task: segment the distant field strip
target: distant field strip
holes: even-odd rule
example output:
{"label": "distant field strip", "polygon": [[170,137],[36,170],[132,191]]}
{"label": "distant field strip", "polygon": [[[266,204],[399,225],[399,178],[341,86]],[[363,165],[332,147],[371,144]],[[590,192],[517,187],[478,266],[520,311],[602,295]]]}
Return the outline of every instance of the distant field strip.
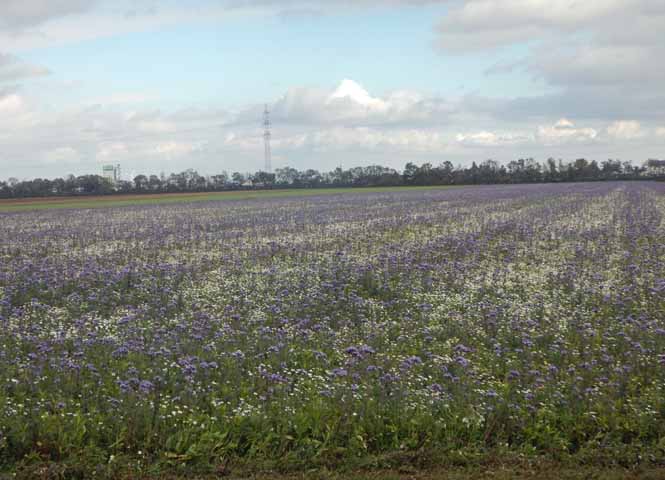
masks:
{"label": "distant field strip", "polygon": [[424,187],[387,187],[351,188],[295,189],[275,190],[247,190],[216,192],[186,193],[168,193],[121,195],[30,198],[0,199],[0,212],[22,211],[52,209],[63,209],[80,208],[80,209],[142,205],[179,203],[233,200],[244,200],[277,198],[297,196],[301,197],[355,193],[376,193],[396,191],[412,191],[460,188],[452,186],[426,186]]}

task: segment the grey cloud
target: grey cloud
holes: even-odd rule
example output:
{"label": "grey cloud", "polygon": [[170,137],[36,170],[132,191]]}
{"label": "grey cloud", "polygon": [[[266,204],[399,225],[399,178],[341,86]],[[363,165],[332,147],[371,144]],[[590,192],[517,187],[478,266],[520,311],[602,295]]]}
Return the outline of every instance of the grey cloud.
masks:
{"label": "grey cloud", "polygon": [[0,7],[0,29],[12,31],[19,31],[23,29],[33,27],[52,19],[72,14],[82,13],[91,9],[99,1],[95,0],[2,0]]}
{"label": "grey cloud", "polygon": [[653,60],[665,57],[665,46],[658,45],[648,46],[622,45],[602,45],[586,44],[571,50],[557,50],[543,49],[537,50],[527,64],[527,68],[553,85],[569,86],[622,85],[644,88],[650,85],[661,86],[665,80],[665,63]]}
{"label": "grey cloud", "polygon": [[630,5],[641,0],[605,0],[601,2],[580,2],[576,0],[464,0],[454,7],[438,25],[439,45],[444,51],[459,52],[481,49],[493,49],[519,42],[538,40],[555,33],[571,34],[629,10]]}
{"label": "grey cloud", "polygon": [[517,60],[519,61],[507,62],[502,62],[496,63],[490,67],[485,70],[485,75],[503,74],[510,73],[516,70],[523,68],[525,64],[524,60]]}
{"label": "grey cloud", "polygon": [[629,92],[622,87],[610,86],[581,86],[573,88],[568,88],[561,92],[529,97],[503,98],[493,98],[477,96],[465,98],[464,108],[479,114],[486,113],[501,121],[516,122],[525,122],[569,116],[582,119],[611,121],[620,118],[633,118],[649,121],[655,121],[665,117],[665,94],[654,90],[635,91]]}
{"label": "grey cloud", "polygon": [[601,2],[580,2],[576,0],[464,0],[450,10],[437,29],[437,43],[443,54],[465,54],[476,50],[491,51],[508,45],[529,43],[529,50],[524,59],[515,62],[490,65],[486,70],[487,75],[509,73],[519,69],[559,91],[534,98],[503,99],[488,107],[498,118],[528,119],[570,115],[578,118],[613,119],[628,117],[649,120],[665,114],[665,96],[662,86],[665,81],[665,64],[659,60],[665,56],[662,34],[665,29],[665,2],[658,0],[605,0]]}
{"label": "grey cloud", "polygon": [[135,18],[141,16],[149,16],[157,14],[158,8],[154,5],[148,5],[142,8],[134,8],[127,10],[124,14],[125,18]]}
{"label": "grey cloud", "polygon": [[9,82],[15,82],[26,78],[44,76],[50,74],[49,70],[43,67],[33,65],[22,62],[16,57],[12,55],[0,53],[0,83]]}
{"label": "grey cloud", "polygon": [[9,96],[10,95],[17,93],[18,89],[18,85],[7,85],[3,86],[0,86],[0,100]]}
{"label": "grey cloud", "polygon": [[[123,3],[113,0],[1,0],[0,5],[0,29],[16,30],[36,26],[47,21],[67,15],[85,13],[101,5],[112,8],[116,8]],[[328,8],[349,7],[377,7],[407,5],[415,6],[436,3],[445,3],[449,0],[216,0],[215,3],[225,8],[273,7],[279,12],[287,15],[292,14],[320,12]],[[132,6],[123,10],[124,16],[128,18],[146,15],[152,15],[165,8],[183,5],[179,0],[133,0],[128,3]],[[192,4],[190,8],[194,9],[198,8],[196,4]]]}

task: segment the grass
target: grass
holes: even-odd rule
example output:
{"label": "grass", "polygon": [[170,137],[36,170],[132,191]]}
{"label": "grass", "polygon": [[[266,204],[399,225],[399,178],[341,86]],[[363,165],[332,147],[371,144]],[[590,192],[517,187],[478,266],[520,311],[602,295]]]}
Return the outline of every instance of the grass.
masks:
{"label": "grass", "polygon": [[456,188],[449,186],[425,186],[423,187],[386,187],[352,188],[291,189],[249,191],[247,190],[218,192],[144,194],[119,195],[54,197],[10,199],[0,199],[0,212],[9,212],[75,208],[80,209],[145,205],[234,200],[242,200],[291,197],[302,197],[354,193],[375,193],[399,191],[411,191]]}

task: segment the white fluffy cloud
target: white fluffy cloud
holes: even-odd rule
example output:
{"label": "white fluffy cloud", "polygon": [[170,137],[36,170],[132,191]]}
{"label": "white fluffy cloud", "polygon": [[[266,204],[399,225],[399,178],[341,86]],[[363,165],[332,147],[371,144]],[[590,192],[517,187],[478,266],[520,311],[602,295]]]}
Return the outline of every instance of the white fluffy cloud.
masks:
{"label": "white fluffy cloud", "polygon": [[574,123],[567,119],[563,118],[555,124],[551,126],[539,126],[537,130],[536,138],[546,146],[572,142],[581,143],[593,141],[598,137],[598,130],[589,127],[581,128],[576,127]]}
{"label": "white fluffy cloud", "polygon": [[[345,79],[332,91],[302,87],[292,88],[274,104],[273,113],[277,121],[295,124],[326,124],[333,125],[338,123],[369,125],[398,125],[443,122],[454,112],[456,107],[450,102],[440,98],[425,98],[418,93],[404,90],[392,92],[384,97],[373,96],[361,85],[353,80]],[[255,119],[257,111],[249,111],[248,115]]]}
{"label": "white fluffy cloud", "polygon": [[470,133],[460,133],[456,135],[456,141],[460,144],[466,146],[498,147],[503,146],[512,146],[526,143],[533,140],[533,136],[528,134],[520,133],[508,133],[481,131],[482,132]]}
{"label": "white fluffy cloud", "polygon": [[4,138],[11,137],[15,132],[31,130],[37,120],[35,111],[30,103],[20,93],[13,91],[6,91],[4,94],[0,89],[0,142]]}
{"label": "white fluffy cloud", "polygon": [[9,94],[4,96],[0,96],[0,118],[8,119],[12,116],[18,115],[23,111],[25,106],[22,97],[17,94]]}
{"label": "white fluffy cloud", "polygon": [[642,130],[639,122],[632,120],[621,120],[614,122],[607,127],[607,132],[610,136],[620,140],[630,140],[643,137],[645,134]]}
{"label": "white fluffy cloud", "polygon": [[188,142],[166,141],[168,142],[159,143],[154,149],[154,153],[158,155],[162,155],[173,156],[171,155],[180,156],[190,154],[198,148],[200,148],[196,145]]}
{"label": "white fluffy cloud", "polygon": [[458,134],[455,141],[466,146],[492,147],[515,146],[530,147],[534,146],[545,147],[580,146],[592,144],[602,145],[611,139],[624,141],[643,137],[645,134],[638,121],[619,121],[613,122],[602,129],[586,126],[579,126],[566,118],[562,118],[552,125],[540,125],[533,131],[524,130],[511,132],[499,132],[483,131],[475,133]]}
{"label": "white fluffy cloud", "polygon": [[432,131],[401,129],[388,131],[367,127],[348,128],[344,127],[333,127],[291,136],[276,141],[276,148],[291,150],[302,149],[313,152],[341,152],[351,150],[356,150],[387,153],[400,153],[433,154],[445,151],[449,143],[441,132]]}

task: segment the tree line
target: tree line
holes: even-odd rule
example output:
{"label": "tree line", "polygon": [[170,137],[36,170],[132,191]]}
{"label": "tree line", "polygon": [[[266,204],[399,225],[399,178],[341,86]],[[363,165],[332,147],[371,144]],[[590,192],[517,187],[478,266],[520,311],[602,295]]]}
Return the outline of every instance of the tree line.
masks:
{"label": "tree line", "polygon": [[65,178],[47,179],[38,178],[23,181],[13,178],[0,182],[0,198],[14,198],[80,195],[108,195],[112,194],[202,192],[245,189],[346,187],[408,186],[463,185],[622,180],[657,178],[662,180],[663,176],[652,175],[646,167],[633,166],[631,162],[610,159],[600,163],[580,158],[568,163],[550,158],[542,164],[532,158],[525,158],[502,164],[493,160],[487,160],[479,164],[473,162],[469,167],[455,167],[448,160],[436,166],[426,162],[419,166],[413,163],[407,163],[402,171],[378,165],[345,169],[340,167],[328,172],[322,172],[312,169],[300,170],[290,167],[279,168],[272,173],[262,171],[246,174],[238,172],[204,176],[192,169],[168,175],[137,175],[131,181],[121,180],[114,182],[99,175],[69,175]]}

